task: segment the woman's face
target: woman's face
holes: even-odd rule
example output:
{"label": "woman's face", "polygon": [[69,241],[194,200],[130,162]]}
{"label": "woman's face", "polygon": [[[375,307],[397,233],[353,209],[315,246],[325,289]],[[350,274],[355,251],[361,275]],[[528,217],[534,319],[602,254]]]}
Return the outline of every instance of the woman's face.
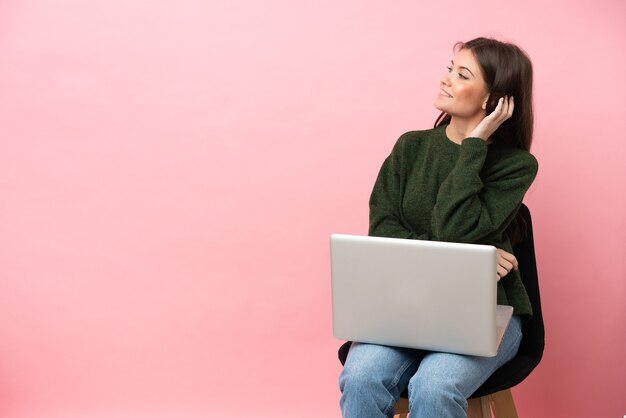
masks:
{"label": "woman's face", "polygon": [[486,102],[489,94],[477,61],[471,51],[467,49],[461,49],[456,53],[448,70],[440,80],[440,90],[435,100],[434,104],[437,109],[446,113],[455,118],[473,119],[478,117],[482,119],[485,115]]}

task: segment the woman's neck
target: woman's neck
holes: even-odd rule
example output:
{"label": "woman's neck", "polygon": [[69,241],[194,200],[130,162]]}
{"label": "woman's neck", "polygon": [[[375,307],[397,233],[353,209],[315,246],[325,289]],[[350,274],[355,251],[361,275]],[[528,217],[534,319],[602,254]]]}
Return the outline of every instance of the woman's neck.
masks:
{"label": "woman's neck", "polygon": [[451,120],[449,124],[446,128],[446,134],[449,139],[455,143],[460,144],[464,139],[468,137],[473,130],[480,122],[484,117],[484,115],[479,115],[481,116],[468,119],[455,117],[451,117]]}

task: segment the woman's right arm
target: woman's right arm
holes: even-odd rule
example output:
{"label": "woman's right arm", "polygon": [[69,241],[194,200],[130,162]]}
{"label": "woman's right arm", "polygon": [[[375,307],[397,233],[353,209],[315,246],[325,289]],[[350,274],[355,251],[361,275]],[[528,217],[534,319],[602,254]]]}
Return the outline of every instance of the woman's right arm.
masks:
{"label": "woman's right arm", "polygon": [[[384,162],[379,173],[370,198],[370,218],[369,235],[385,237],[428,240],[432,241],[433,237],[424,232],[420,233],[411,229],[402,220],[400,208],[402,197],[402,191],[404,187],[402,172],[402,138],[400,138],[389,157]],[[497,253],[497,280],[503,279],[512,269],[518,269],[517,260],[514,255],[498,248]]]}
{"label": "woman's right arm", "polygon": [[403,222],[401,214],[402,195],[404,187],[403,166],[403,151],[404,139],[400,137],[393,149],[392,153],[384,162],[380,170],[369,201],[370,213],[369,235],[373,236],[428,240],[433,239],[423,231],[414,231]]}

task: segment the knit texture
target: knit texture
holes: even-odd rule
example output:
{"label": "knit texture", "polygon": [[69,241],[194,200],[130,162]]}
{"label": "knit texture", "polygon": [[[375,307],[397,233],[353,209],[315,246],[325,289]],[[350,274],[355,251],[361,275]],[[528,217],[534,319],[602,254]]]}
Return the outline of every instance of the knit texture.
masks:
{"label": "knit texture", "polygon": [[[369,235],[375,236],[467,243],[488,244],[512,253],[511,243],[505,231],[517,212],[524,196],[536,176],[538,167],[536,159],[528,152],[495,143],[490,144],[479,138],[465,138],[460,145],[446,138],[445,125],[431,130],[409,132],[401,136],[395,145],[391,154],[383,163],[370,198],[370,218]],[[513,270],[498,282],[497,303],[514,306],[514,314],[529,317],[532,313],[532,308],[518,271]]]}

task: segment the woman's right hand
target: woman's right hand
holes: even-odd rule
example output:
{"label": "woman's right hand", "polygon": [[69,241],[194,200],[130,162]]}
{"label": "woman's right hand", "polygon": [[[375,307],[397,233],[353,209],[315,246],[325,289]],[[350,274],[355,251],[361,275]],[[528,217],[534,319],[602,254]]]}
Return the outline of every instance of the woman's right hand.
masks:
{"label": "woman's right hand", "polygon": [[497,279],[498,281],[504,277],[513,269],[518,270],[518,261],[514,255],[496,247],[497,253]]}
{"label": "woman's right hand", "polygon": [[500,126],[503,123],[513,115],[514,107],[514,100],[512,96],[505,96],[500,98],[496,107],[493,112],[485,117],[470,133],[467,137],[477,137],[482,139],[487,142],[491,136]]}

